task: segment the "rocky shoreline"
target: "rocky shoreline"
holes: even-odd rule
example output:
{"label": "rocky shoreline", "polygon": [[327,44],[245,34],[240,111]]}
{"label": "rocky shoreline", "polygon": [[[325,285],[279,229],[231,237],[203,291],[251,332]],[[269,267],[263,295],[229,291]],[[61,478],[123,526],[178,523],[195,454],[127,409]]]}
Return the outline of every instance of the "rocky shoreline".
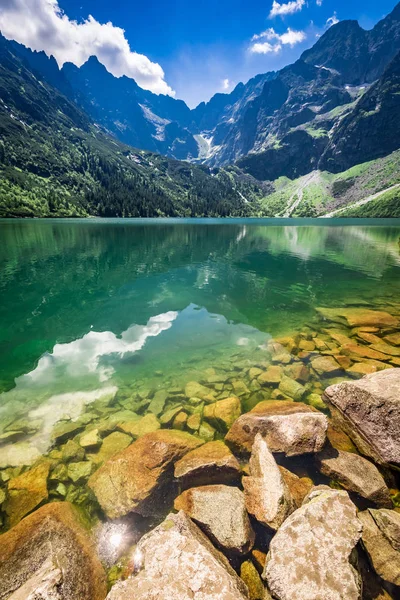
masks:
{"label": "rocky shoreline", "polygon": [[41,425],[15,414],[0,434],[0,515],[3,532],[0,536],[0,600],[125,600],[239,600],[246,598],[253,600],[387,600],[400,598],[400,367],[400,306],[382,312],[358,306],[339,309],[319,308],[317,321],[294,336],[268,341],[264,359],[208,368],[198,381],[189,381],[183,386],[153,389],[124,388],[94,400],[78,418],[59,421],[51,431],[53,448],[44,456],[29,455],[29,436]]}

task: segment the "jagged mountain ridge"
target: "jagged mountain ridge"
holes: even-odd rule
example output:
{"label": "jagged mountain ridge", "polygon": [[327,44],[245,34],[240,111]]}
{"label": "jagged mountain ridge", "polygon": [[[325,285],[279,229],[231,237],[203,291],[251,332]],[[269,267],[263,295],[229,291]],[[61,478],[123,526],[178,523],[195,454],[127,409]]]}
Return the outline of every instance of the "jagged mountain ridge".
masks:
{"label": "jagged mountain ridge", "polygon": [[328,30],[317,42],[314,46],[302,54],[301,59],[307,63],[333,69],[340,73],[345,83],[353,85],[360,85],[364,83],[372,83],[382,75],[384,70],[400,49],[400,4],[398,4],[390,14],[385,18],[376,24],[372,31],[365,30],[355,21],[350,20],[339,22]]}
{"label": "jagged mountain ridge", "polygon": [[115,78],[93,57],[79,68],[68,63],[59,71],[54,60],[41,53],[33,53],[27,49],[20,50],[32,67],[40,71],[46,80],[81,107],[100,127],[124,143],[172,157],[217,167],[236,162],[251,174],[262,179],[274,179],[282,175],[297,177],[318,167],[319,163],[336,170],[348,164],[339,159],[339,154],[332,151],[336,131],[343,131],[343,124],[349,123],[348,117],[371,85],[381,77],[389,63],[400,49],[400,3],[393,11],[370,31],[363,30],[356,21],[343,21],[333,26],[295,63],[279,71],[256,76],[245,84],[238,84],[230,94],[217,94],[191,111],[183,101],[141,89],[134,80],[127,77]]}

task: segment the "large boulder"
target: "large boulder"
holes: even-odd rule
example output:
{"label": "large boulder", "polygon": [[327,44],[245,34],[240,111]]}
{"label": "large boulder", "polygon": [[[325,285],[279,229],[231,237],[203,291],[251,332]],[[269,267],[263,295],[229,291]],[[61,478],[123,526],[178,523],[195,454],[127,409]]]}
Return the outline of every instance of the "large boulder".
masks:
{"label": "large boulder", "polygon": [[313,489],[301,507],[288,517],[272,540],[263,576],[267,581],[273,597],[279,600],[359,600],[361,591],[358,573],[350,562],[349,558],[361,535],[361,524],[356,515],[356,509],[345,491],[333,490],[323,485]]}
{"label": "large boulder", "polygon": [[249,552],[254,542],[254,535],[246,509],[244,494],[237,488],[224,485],[210,485],[188,489],[175,499],[174,507],[177,511],[182,510],[195,521],[217,546],[228,553],[239,555]]}
{"label": "large boulder", "polygon": [[169,515],[164,522],[140,540],[135,553],[138,558],[137,575],[115,585],[107,596],[107,600],[217,600],[243,600],[248,598],[247,588],[232,568],[227,560],[212,544],[196,525],[182,511],[175,515]]}
{"label": "large boulder", "polygon": [[389,369],[367,376],[360,380],[352,382],[344,382],[327,388],[323,398],[329,403],[333,418],[351,438],[357,446],[361,453],[370,457],[379,464],[400,466],[400,437],[398,433],[400,429],[400,369]]}
{"label": "large boulder", "polygon": [[187,433],[176,430],[159,430],[144,435],[127,448],[114,456],[93,474],[90,478],[88,484],[95,494],[106,515],[110,518],[116,518],[134,512],[147,516],[157,513],[157,503],[154,496],[167,481],[173,476],[172,469],[173,463],[181,458],[188,452],[201,445],[203,441]]}
{"label": "large boulder", "polygon": [[175,463],[174,476],[179,480],[180,484],[186,487],[190,487],[215,483],[230,483],[239,479],[241,470],[237,460],[223,441],[218,440],[207,443],[189,452],[181,459]]}
{"label": "large boulder", "polygon": [[289,514],[294,508],[294,504],[290,494],[289,489],[273,456],[269,449],[266,441],[259,433],[255,439],[252,450],[249,466],[250,475],[243,478],[243,484],[246,502],[246,507],[249,513],[255,517],[258,521],[274,530],[278,529]]}
{"label": "large boulder", "polygon": [[358,494],[379,506],[392,508],[392,503],[390,496],[389,491],[382,476],[374,464],[362,457],[356,454],[337,450],[329,445],[324,448],[322,452],[316,455],[316,464],[321,473],[341,484],[347,490]]}
{"label": "large boulder", "polygon": [[63,502],[46,505],[28,516],[6,533],[0,536],[0,598],[10,598],[21,600],[103,600],[106,594],[106,577],[91,540],[77,513],[71,504]]}
{"label": "large boulder", "polygon": [[380,509],[378,510],[370,509],[359,514],[359,517],[363,525],[362,542],[374,569],[379,576],[386,581],[400,587],[400,514],[395,511],[386,509]]}
{"label": "large boulder", "polygon": [[18,523],[21,519],[37,507],[48,498],[47,479],[49,474],[50,462],[45,462],[10,480],[8,487],[8,496],[5,505],[5,510],[9,518],[9,525],[12,527]]}
{"label": "large boulder", "polygon": [[325,442],[328,423],[326,416],[309,406],[300,402],[282,401],[265,401],[256,406],[252,411],[241,416],[234,422],[225,439],[229,446],[238,454],[250,454],[255,437],[259,432],[266,440],[269,448],[272,452],[283,453],[290,456],[319,452],[322,448]]}

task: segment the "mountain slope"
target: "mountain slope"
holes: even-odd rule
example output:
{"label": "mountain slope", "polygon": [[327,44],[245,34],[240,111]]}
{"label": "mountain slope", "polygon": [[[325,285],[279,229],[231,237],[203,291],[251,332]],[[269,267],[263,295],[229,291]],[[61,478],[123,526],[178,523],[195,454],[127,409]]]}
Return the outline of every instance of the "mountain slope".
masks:
{"label": "mountain slope", "polygon": [[359,163],[371,160],[388,154],[399,147],[400,143],[400,52],[394,59],[376,84],[372,86],[358,102],[352,111],[339,122],[332,135],[329,143],[319,164],[321,168],[335,172],[339,172]]}
{"label": "mountain slope", "polygon": [[193,135],[184,127],[190,122],[190,110],[184,102],[165,95],[157,95],[138,86],[134,80],[124,76],[119,78],[114,77],[93,55],[80,69],[71,63],[65,64],[61,71],[73,91],[72,98],[98,123],[122,142],[141,148],[177,158],[197,157],[198,147]]}
{"label": "mountain slope", "polygon": [[212,176],[208,168],[181,163],[146,151],[138,151],[115,140],[104,134],[81,109],[45,81],[38,72],[32,70],[24,55],[18,55],[18,47],[0,37],[0,216],[160,216],[245,215],[257,211],[257,201],[263,192],[261,186],[235,169],[221,170]]}

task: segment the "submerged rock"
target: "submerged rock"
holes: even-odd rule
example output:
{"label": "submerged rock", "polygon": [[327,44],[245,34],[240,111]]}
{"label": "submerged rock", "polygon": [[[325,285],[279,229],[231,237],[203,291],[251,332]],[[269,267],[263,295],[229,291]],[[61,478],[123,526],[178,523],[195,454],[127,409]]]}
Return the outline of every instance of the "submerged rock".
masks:
{"label": "submerged rock", "polygon": [[164,408],[166,402],[168,397],[168,393],[164,390],[158,390],[155,394],[148,407],[148,411],[153,414],[157,416],[163,412]]}
{"label": "submerged rock", "polygon": [[193,381],[188,383],[185,387],[185,393],[186,397],[190,399],[194,397],[202,400],[204,399],[209,401],[211,397],[215,397],[215,392],[209,388],[197,382]]}
{"label": "submerged rock", "polygon": [[89,461],[83,461],[79,462],[74,462],[69,464],[68,469],[68,477],[75,483],[81,482],[85,480],[90,476],[92,469],[92,463]]}
{"label": "submerged rock", "polygon": [[109,518],[116,518],[134,512],[147,516],[157,513],[157,508],[152,501],[152,496],[172,475],[170,465],[181,458],[188,452],[201,445],[203,441],[187,433],[175,430],[159,430],[143,436],[127,448],[113,457],[95,472],[90,478],[88,484],[95,494],[101,506]]}
{"label": "submerged rock", "polygon": [[342,368],[340,364],[331,356],[319,356],[311,361],[311,364],[316,373],[322,377],[333,377],[335,374],[340,372]]}
{"label": "submerged rock", "polygon": [[349,498],[347,492],[329,489],[323,485],[312,490],[302,506],[286,519],[271,542],[264,573],[264,577],[274,598],[281,600],[359,600],[361,591],[358,573],[350,563],[349,558],[361,535],[361,524],[356,515],[356,509]]}
{"label": "submerged rock", "polygon": [[262,385],[269,386],[276,386],[280,383],[283,373],[283,371],[281,367],[277,365],[270,365],[266,371],[261,373],[258,378],[258,382]]}
{"label": "submerged rock", "polygon": [[249,598],[247,588],[229,564],[227,560],[212,544],[196,525],[182,511],[175,515],[169,515],[164,522],[140,540],[135,553],[139,560],[137,575],[115,585],[107,596],[107,600],[217,600],[243,600]]}
{"label": "submerged rock", "polygon": [[272,454],[269,449],[266,441],[259,433],[255,439],[252,450],[249,466],[250,475],[243,478],[243,485],[245,494],[246,506],[249,513],[255,517],[258,521],[274,530],[278,529],[293,509],[294,505],[288,487],[285,482]]}
{"label": "submerged rock", "polygon": [[221,441],[214,441],[205,444],[189,452],[175,464],[174,475],[185,487],[189,486],[202,485],[214,483],[230,483],[240,478],[240,466],[237,460],[226,445]]}
{"label": "submerged rock", "polygon": [[320,453],[316,455],[316,463],[321,473],[341,484],[347,490],[358,494],[379,506],[386,507],[392,507],[389,491],[382,476],[379,472],[375,465],[364,458],[356,454],[337,450],[328,446]]}
{"label": "submerged rock", "polygon": [[240,416],[231,427],[225,439],[235,452],[242,454],[248,454],[251,450],[255,437],[259,433],[266,439],[269,449],[273,452],[285,453],[288,457],[302,454],[319,452],[324,445],[328,423],[326,416],[307,405],[298,402],[284,401],[265,401],[256,406],[252,411]]}
{"label": "submerged rock", "polygon": [[102,442],[101,438],[100,438],[98,429],[92,429],[82,435],[79,442],[81,446],[85,449],[90,448],[88,449],[92,449],[100,445]]}
{"label": "submerged rock", "polygon": [[399,346],[400,346],[400,332],[396,333],[394,333],[386,336],[383,338],[386,342],[392,345]]}
{"label": "submerged rock", "polygon": [[240,400],[236,397],[229,397],[211,404],[205,405],[203,415],[206,420],[208,420],[214,427],[227,431],[241,414],[241,407]]}
{"label": "submerged rock", "polygon": [[56,424],[52,432],[52,440],[56,443],[61,443],[72,437],[78,433],[84,428],[83,424],[76,422],[69,421],[67,422],[60,422]]}
{"label": "submerged rock", "polygon": [[27,466],[33,464],[41,455],[38,449],[34,446],[27,442],[20,442],[18,443],[8,444],[1,447],[0,456],[0,469],[3,469],[11,467]]}
{"label": "submerged rock", "polygon": [[79,461],[83,460],[85,453],[84,449],[78,443],[73,440],[69,440],[63,448],[62,453],[62,459],[66,462],[74,460]]}
{"label": "submerged rock", "polygon": [[245,498],[242,492],[237,488],[224,485],[209,485],[189,489],[176,498],[174,505],[175,510],[182,510],[195,521],[217,546],[228,553],[240,555],[250,551],[254,542],[254,533],[251,527],[245,504]]}
{"label": "submerged rock", "polygon": [[249,596],[250,600],[267,600],[266,591],[264,587],[263,583],[257,570],[252,561],[248,560],[243,562],[240,568],[240,575],[241,579],[245,582],[249,591]]}
{"label": "submerged rock", "polygon": [[47,479],[49,474],[50,466],[50,462],[46,462],[10,480],[8,486],[8,497],[5,506],[5,511],[9,518],[9,523],[11,527],[15,525],[25,516],[38,506],[42,502],[48,498]]}
{"label": "submerged rock", "polygon": [[292,378],[285,376],[283,376],[279,385],[279,390],[285,395],[290,397],[299,402],[303,397],[305,395],[306,391],[305,387]]}
{"label": "submerged rock", "polygon": [[384,311],[376,311],[364,308],[337,308],[333,309],[323,308],[317,308],[317,311],[328,320],[336,321],[341,319],[346,320],[350,327],[362,327],[366,326],[379,327],[397,327],[399,322],[397,318]]}
{"label": "submerged rock", "polygon": [[125,448],[127,448],[132,442],[132,438],[128,435],[124,433],[118,432],[113,432],[103,439],[103,442],[101,446],[99,451],[95,454],[89,454],[88,457],[96,464],[100,464],[107,460]]}
{"label": "submerged rock", "polygon": [[362,542],[365,549],[376,573],[386,581],[400,587],[400,514],[395,511],[386,509],[380,509],[378,510],[370,509],[359,514],[363,527]]}
{"label": "submerged rock", "polygon": [[104,571],[89,537],[72,505],[66,502],[59,502],[46,505],[24,519],[9,531],[0,536],[0,598],[14,598],[21,600],[49,599],[54,600],[103,600],[106,594],[106,580]]}
{"label": "submerged rock", "polygon": [[123,432],[130,435],[135,438],[137,438],[148,433],[158,430],[161,426],[159,421],[154,413],[149,413],[143,417],[133,421],[129,421],[124,423],[119,423],[119,429]]}
{"label": "submerged rock", "polygon": [[389,369],[365,377],[355,382],[344,382],[330,387],[325,391],[324,398],[330,405],[333,418],[352,439],[362,454],[369,456],[378,464],[400,466],[400,369]]}

